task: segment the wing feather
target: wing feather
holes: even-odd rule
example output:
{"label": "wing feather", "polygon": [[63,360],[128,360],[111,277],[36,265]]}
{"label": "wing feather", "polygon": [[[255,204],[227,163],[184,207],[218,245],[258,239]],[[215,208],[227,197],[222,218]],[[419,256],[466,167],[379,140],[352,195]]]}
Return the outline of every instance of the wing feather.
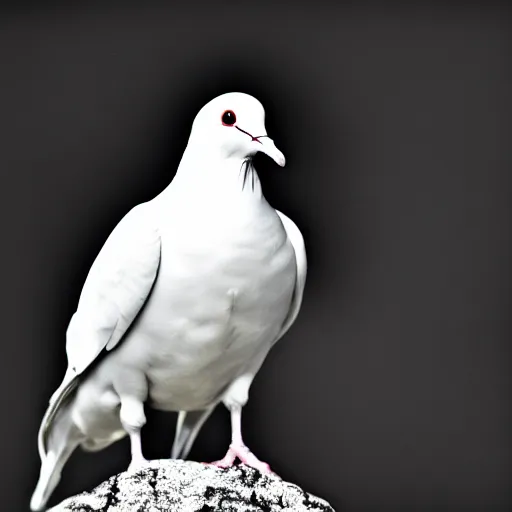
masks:
{"label": "wing feather", "polygon": [[158,271],[160,259],[160,236],[147,202],[131,210],[114,229],[92,265],[81,294],[76,312],[71,319],[67,332],[66,348],[69,366],[78,374],[82,373],[104,349],[110,350],[117,345],[143,306],[151,290]]}
{"label": "wing feather", "polygon": [[296,319],[302,304],[307,272],[307,259],[304,240],[302,234],[299,229],[293,221],[281,212],[276,210],[281,220],[294,249],[296,259],[297,271],[296,282],[291,304],[289,312],[277,337],[274,342],[274,345],[288,331]]}
{"label": "wing feather", "polygon": [[76,386],[78,378],[96,359],[105,350],[112,350],[122,339],[142,308],[150,293],[157,275],[160,262],[161,246],[159,234],[153,211],[147,202],[133,208],[116,226],[100,251],[90,270],[81,293],[77,309],[70,321],[66,334],[66,348],[68,363],[68,368],[61,384],[51,398],[50,403],[42,422],[39,434],[39,450],[42,459],[45,455],[45,436],[57,411],[68,395]]}

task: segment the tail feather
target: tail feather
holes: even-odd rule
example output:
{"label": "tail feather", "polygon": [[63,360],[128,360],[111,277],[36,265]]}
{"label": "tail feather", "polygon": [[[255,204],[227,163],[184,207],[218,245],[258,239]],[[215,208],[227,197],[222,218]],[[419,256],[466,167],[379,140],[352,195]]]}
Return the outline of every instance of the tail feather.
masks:
{"label": "tail feather", "polygon": [[214,405],[206,409],[197,411],[180,411],[178,417],[175,437],[172,449],[171,458],[175,459],[180,458],[185,459],[188,455],[197,436],[203,424],[210,415],[215,407]]}
{"label": "tail feather", "polygon": [[38,435],[38,448],[41,461],[45,460],[47,449],[47,440],[48,434],[52,427],[53,422],[56,416],[65,403],[68,403],[72,397],[72,395],[76,388],[78,381],[78,376],[68,369],[62,383],[52,396],[50,402],[41,422],[41,423]]}
{"label": "tail feather", "polygon": [[60,481],[62,468],[78,445],[83,441],[84,436],[73,422],[71,417],[72,401],[68,400],[64,402],[61,401],[59,406],[56,410],[50,403],[51,415],[48,410],[40,430],[40,437],[42,446],[40,441],[41,468],[39,479],[31,499],[30,505],[31,511],[38,512],[44,509],[52,493]]}

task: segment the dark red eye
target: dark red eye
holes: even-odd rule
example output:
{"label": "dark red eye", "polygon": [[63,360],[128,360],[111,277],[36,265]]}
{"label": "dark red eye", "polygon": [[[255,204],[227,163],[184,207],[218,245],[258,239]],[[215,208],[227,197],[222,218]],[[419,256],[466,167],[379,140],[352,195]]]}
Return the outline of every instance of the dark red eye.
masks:
{"label": "dark red eye", "polygon": [[230,110],[228,110],[223,113],[222,118],[222,124],[226,126],[232,126],[235,124],[236,120],[236,116],[234,112]]}

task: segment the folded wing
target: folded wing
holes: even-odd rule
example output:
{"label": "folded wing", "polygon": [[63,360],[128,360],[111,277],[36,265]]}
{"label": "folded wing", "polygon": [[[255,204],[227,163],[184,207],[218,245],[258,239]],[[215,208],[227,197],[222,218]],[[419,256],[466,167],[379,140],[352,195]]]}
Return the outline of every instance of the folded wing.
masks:
{"label": "folded wing", "polygon": [[289,312],[277,337],[274,342],[274,344],[287,332],[297,318],[302,302],[306,279],[307,271],[307,260],[304,239],[299,229],[294,222],[282,213],[276,210],[281,220],[294,249],[297,268],[297,273],[295,287]]}
{"label": "folded wing", "polygon": [[46,456],[46,434],[59,407],[77,385],[80,376],[98,357],[102,352],[111,350],[119,343],[141,310],[151,291],[158,272],[161,250],[160,238],[155,217],[149,203],[144,203],[132,209],[119,223],[108,238],[93,264],[88,275],[80,296],[77,310],[71,319],[66,335],[66,347],[68,367],[62,383],[53,395],[40,427],[38,443],[41,460]]}

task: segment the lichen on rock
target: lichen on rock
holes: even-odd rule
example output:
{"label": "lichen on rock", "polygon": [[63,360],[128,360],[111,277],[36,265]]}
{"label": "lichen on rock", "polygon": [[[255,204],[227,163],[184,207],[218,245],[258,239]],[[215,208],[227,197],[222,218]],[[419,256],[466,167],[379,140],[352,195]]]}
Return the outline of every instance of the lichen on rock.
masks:
{"label": "lichen on rock", "polygon": [[48,512],[212,512],[216,511],[245,512],[272,512],[276,511],[299,512],[309,511],[334,512],[334,510],[326,501],[308,493],[296,485],[282,480],[278,477],[264,474],[243,464],[224,469],[195,462],[178,460],[156,460],[150,462],[135,473],[126,472],[113,476],[89,492],[85,492],[69,498],[53,508]]}

